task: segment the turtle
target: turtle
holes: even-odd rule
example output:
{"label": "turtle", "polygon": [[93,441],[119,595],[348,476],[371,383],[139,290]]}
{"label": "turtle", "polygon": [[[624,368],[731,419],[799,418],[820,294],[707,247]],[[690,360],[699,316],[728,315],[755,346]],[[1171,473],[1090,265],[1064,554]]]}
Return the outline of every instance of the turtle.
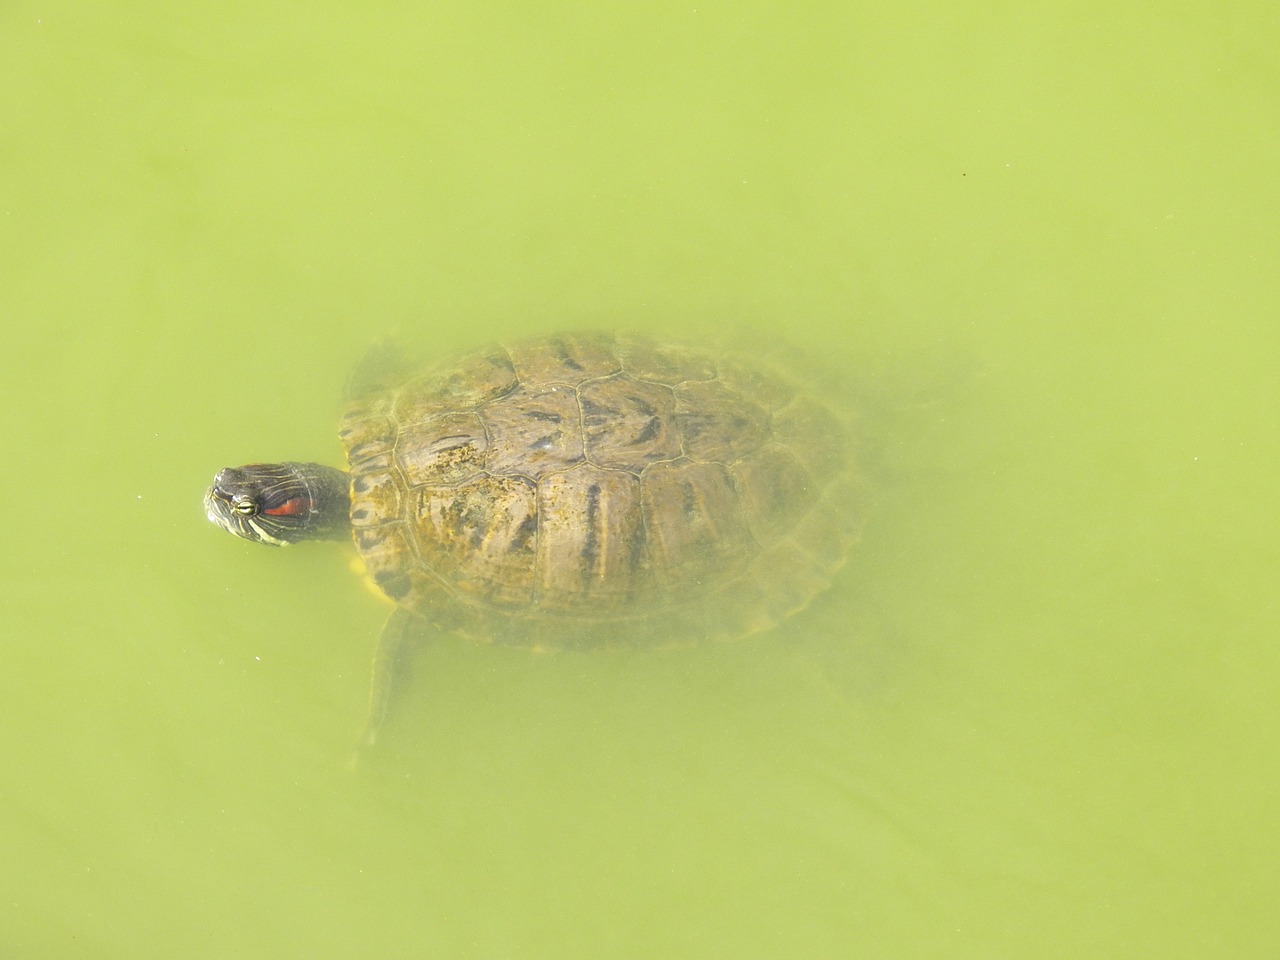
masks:
{"label": "turtle", "polygon": [[257,463],[219,470],[203,501],[209,521],[247,540],[278,546],[309,540],[352,540],[370,581],[394,606],[375,653],[370,714],[361,743],[372,745],[387,712],[398,662],[422,638],[448,633],[539,650],[681,643],[742,637],[765,630],[802,608],[829,586],[860,535],[865,503],[849,413],[805,373],[767,356],[638,335],[584,331],[498,342],[455,360],[419,367],[392,349],[375,350],[353,374],[339,428],[347,469],[306,462]]}

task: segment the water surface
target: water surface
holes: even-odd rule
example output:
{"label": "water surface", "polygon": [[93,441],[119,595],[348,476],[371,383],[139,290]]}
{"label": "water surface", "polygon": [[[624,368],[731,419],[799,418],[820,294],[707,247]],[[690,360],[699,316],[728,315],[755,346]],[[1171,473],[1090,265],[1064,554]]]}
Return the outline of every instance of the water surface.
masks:
{"label": "water surface", "polygon": [[[1,593],[7,622],[0,802],[0,953],[29,957],[897,957],[1266,956],[1276,941],[1276,353],[1276,22],[1266,6],[1009,8],[993,4],[538,6],[455,4],[397,13],[334,4],[56,9],[24,2],[1,15],[6,194],[0,219],[8,505]],[[776,632],[737,644],[692,650],[541,657],[445,639],[425,651],[384,755],[352,774],[345,761],[363,715],[370,648],[385,614],[333,547],[269,550],[233,541],[203,520],[199,496],[218,466],[272,457],[337,461],[334,427],[343,377],[367,345],[396,327],[423,335],[444,355],[492,338],[582,325],[785,339],[834,367],[863,398],[877,491],[863,543],[830,592]]]}

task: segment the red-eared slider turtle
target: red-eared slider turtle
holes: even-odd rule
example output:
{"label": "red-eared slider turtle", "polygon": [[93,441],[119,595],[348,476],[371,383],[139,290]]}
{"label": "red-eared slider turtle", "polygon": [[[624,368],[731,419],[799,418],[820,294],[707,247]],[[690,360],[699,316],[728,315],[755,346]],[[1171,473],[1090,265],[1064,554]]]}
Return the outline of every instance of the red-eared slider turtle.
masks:
{"label": "red-eared slider turtle", "polygon": [[739,637],[768,627],[802,607],[828,585],[858,535],[861,505],[846,420],[818,389],[761,356],[753,359],[647,339],[587,332],[500,344],[425,371],[383,361],[366,362],[355,377],[340,429],[348,470],[311,463],[256,464],[220,470],[204,499],[209,520],[247,540],[278,545],[351,536],[373,582],[396,606],[376,659],[370,741],[386,706],[389,667],[417,626],[539,649]]}

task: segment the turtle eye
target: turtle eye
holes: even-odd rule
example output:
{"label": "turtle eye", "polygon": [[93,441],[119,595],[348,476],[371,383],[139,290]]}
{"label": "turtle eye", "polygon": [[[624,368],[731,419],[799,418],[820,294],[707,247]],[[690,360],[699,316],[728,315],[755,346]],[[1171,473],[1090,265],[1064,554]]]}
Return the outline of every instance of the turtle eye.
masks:
{"label": "turtle eye", "polygon": [[242,494],[232,497],[232,509],[238,514],[245,516],[251,516],[257,514],[257,503],[253,498]]}

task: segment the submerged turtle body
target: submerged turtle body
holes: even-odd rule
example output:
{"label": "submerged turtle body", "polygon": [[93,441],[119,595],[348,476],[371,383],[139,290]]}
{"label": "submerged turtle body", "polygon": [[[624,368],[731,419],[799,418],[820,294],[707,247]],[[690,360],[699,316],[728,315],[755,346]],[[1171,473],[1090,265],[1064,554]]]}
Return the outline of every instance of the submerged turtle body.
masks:
{"label": "submerged turtle body", "polygon": [[856,538],[861,511],[848,427],[837,411],[771,364],[636,338],[581,333],[502,344],[427,371],[367,376],[341,419],[340,432],[350,465],[350,526],[370,577],[389,599],[437,626],[484,640],[536,647],[650,643],[743,635],[769,627],[825,589]]}

